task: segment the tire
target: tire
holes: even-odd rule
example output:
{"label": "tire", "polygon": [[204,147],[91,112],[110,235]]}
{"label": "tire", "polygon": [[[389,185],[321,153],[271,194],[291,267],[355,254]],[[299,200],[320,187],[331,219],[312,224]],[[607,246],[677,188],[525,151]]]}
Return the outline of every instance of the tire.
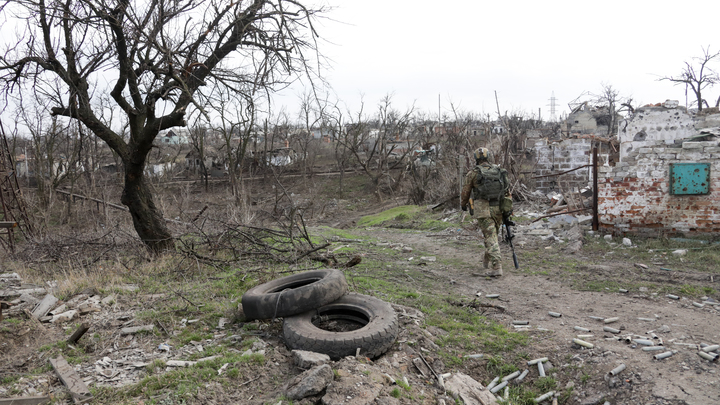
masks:
{"label": "tire", "polygon": [[[372,359],[377,357],[386,352],[396,340],[398,333],[398,320],[395,312],[389,303],[383,301],[373,297],[354,293],[349,293],[336,301],[311,311],[284,319],[283,328],[283,333],[286,345],[291,349],[304,350],[327,354],[334,360],[356,354],[356,350],[360,347],[360,353]],[[322,321],[338,321],[364,326],[354,330],[341,332],[327,331],[315,325]]]}
{"label": "tire", "polygon": [[335,269],[323,269],[300,273],[276,279],[249,289],[242,297],[241,301],[244,313],[247,319],[269,319],[294,315],[302,313],[334,301],[348,292],[348,286],[342,271]]}

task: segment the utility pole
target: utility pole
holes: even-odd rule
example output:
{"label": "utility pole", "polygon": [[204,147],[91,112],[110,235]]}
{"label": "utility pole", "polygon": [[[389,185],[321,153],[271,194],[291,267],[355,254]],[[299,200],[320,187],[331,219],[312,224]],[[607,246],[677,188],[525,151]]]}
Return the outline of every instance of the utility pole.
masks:
{"label": "utility pole", "polygon": [[438,125],[440,124],[441,120],[441,96],[439,93],[438,98]]}

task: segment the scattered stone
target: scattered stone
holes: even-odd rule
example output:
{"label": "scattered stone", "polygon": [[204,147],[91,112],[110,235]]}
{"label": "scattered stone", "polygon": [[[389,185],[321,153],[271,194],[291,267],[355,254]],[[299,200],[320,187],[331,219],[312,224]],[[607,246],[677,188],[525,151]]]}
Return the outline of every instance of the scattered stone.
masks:
{"label": "scattered stone", "polygon": [[680,249],[673,251],[672,254],[678,256],[682,256],[686,255],[688,251],[685,249]]}
{"label": "scattered stone", "polygon": [[603,237],[605,241],[610,242],[612,241],[612,235],[604,235],[604,237]]}
{"label": "scattered stone", "polygon": [[[48,312],[46,313],[54,316],[64,312],[68,309],[66,304],[63,304]],[[45,314],[40,315],[34,313],[36,316],[41,317],[45,315]]]}
{"label": "scattered stone", "polygon": [[598,394],[591,397],[587,398],[580,403],[580,405],[598,405],[602,403],[605,397],[605,394]]}
{"label": "scattered stone", "polygon": [[468,375],[459,372],[454,374],[449,378],[445,380],[445,386],[448,392],[452,393],[455,397],[459,398],[467,405],[481,405],[496,404],[497,402],[495,397],[478,382]]}
{"label": "scattered stone", "polygon": [[648,269],[649,267],[647,265],[640,263],[635,263],[634,266],[642,269]]}
{"label": "scattered stone", "polygon": [[400,405],[400,401],[398,399],[391,397],[386,397],[388,396],[384,397],[378,397],[375,402],[376,405]]}
{"label": "scattered stone", "polygon": [[553,235],[553,231],[549,229],[546,229],[543,228],[539,229],[534,229],[528,232],[528,235],[537,236],[548,236]]}
{"label": "scattered stone", "polygon": [[196,364],[197,362],[193,361],[173,360],[168,360],[165,364],[169,367],[188,367]]}
{"label": "scattered stone", "polygon": [[341,375],[338,384],[332,383],[327,386],[326,393],[322,398],[320,403],[324,405],[367,405],[374,404],[383,386],[382,384],[366,376],[356,375]]}
{"label": "scattered stone", "polygon": [[306,397],[319,394],[333,381],[334,375],[332,369],[329,365],[326,364],[309,369],[297,376],[290,381],[285,389],[285,394],[288,399],[295,400],[299,400]]}
{"label": "scattered stone", "polygon": [[607,380],[608,387],[612,389],[612,388],[616,388],[622,386],[623,383],[622,380],[616,377],[608,377]]}
{"label": "scattered stone", "polygon": [[102,311],[99,307],[92,305],[87,304],[83,304],[79,306],[78,306],[77,310],[79,311],[80,315],[85,315],[89,313],[98,312]]}
{"label": "scattered stone", "polygon": [[76,310],[70,310],[65,312],[64,312],[57,315],[54,315],[52,319],[51,318],[50,323],[60,323],[72,320],[73,319],[78,315],[78,311]]}
{"label": "scattered stone", "polygon": [[302,369],[307,369],[329,363],[331,359],[328,355],[309,351],[299,350],[292,350],[291,355],[292,355],[293,363],[298,367]]}
{"label": "scattered stone", "polygon": [[632,246],[632,241],[628,238],[623,238],[622,243],[624,246],[628,246],[628,247]]}

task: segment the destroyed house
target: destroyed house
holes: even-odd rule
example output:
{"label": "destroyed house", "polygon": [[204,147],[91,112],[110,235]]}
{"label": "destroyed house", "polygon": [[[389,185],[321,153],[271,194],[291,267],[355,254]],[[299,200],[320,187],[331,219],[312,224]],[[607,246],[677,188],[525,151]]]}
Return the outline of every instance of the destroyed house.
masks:
{"label": "destroyed house", "polygon": [[720,234],[720,114],[692,114],[675,102],[667,102],[661,105],[649,106],[636,109],[632,117],[620,123],[618,136],[619,146],[619,161],[613,166],[602,166],[598,168],[598,209],[600,227],[616,234],[643,234],[655,236],[662,234]]}

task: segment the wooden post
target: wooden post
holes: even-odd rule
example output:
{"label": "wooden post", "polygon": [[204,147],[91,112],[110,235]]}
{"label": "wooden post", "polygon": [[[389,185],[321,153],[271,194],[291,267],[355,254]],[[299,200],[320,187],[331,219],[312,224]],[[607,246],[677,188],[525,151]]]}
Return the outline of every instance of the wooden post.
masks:
{"label": "wooden post", "polygon": [[593,216],[592,223],[592,227],[593,231],[598,231],[599,227],[598,200],[598,150],[596,145],[593,149],[592,163],[593,177],[593,191],[592,210]]}
{"label": "wooden post", "polygon": [[86,323],[82,323],[71,336],[67,339],[67,343],[71,343],[69,344],[76,343],[89,329],[89,325]]}

